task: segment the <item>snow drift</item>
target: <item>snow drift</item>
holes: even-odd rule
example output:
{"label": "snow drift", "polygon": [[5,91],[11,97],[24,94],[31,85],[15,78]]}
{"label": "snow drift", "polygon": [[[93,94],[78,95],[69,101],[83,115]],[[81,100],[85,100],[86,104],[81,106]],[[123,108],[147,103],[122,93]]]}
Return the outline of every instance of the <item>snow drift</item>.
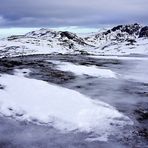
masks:
{"label": "snow drift", "polygon": [[1,74],[0,79],[0,84],[4,86],[4,89],[0,89],[0,112],[4,115],[10,117],[14,117],[19,120],[26,120],[37,123],[51,125],[55,128],[59,129],[63,132],[70,132],[74,130],[82,132],[90,133],[91,132],[99,138],[98,140],[107,140],[107,137],[115,132],[117,129],[126,125],[131,125],[132,121],[126,116],[119,112],[113,107],[107,104],[100,101],[95,101],[75,91],[60,87],[40,80],[32,79],[26,77],[30,71],[23,69],[21,70],[16,70],[15,75]]}

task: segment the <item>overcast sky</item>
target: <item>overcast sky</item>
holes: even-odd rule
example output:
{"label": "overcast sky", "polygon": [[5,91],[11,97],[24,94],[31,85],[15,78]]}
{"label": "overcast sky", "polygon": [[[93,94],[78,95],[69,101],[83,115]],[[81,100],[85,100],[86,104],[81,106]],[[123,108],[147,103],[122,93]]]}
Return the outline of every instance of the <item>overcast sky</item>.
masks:
{"label": "overcast sky", "polygon": [[0,28],[7,27],[31,27],[29,28],[36,27],[58,27],[69,26],[90,27],[97,27],[100,25],[117,24],[121,24],[134,23],[136,22],[144,24],[148,24],[148,0],[0,0]]}

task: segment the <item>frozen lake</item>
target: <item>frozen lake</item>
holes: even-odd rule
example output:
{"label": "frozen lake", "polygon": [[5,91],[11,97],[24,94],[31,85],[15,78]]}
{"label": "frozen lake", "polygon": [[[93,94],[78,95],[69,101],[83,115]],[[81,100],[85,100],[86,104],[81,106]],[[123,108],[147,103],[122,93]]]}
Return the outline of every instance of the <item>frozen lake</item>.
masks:
{"label": "frozen lake", "polygon": [[[148,71],[147,67],[148,63],[148,57],[95,57],[72,55],[38,55],[36,56],[30,56],[13,58],[3,59],[0,60],[0,73],[1,77],[6,74],[11,76],[15,74],[16,69],[29,69],[31,73],[26,77],[30,79],[40,80],[56,84],[56,85],[79,93],[89,98],[93,101],[101,101],[113,107],[123,115],[129,118],[134,124],[125,126],[115,133],[109,130],[106,132],[111,132],[108,136],[107,140],[103,141],[93,138],[91,131],[87,132],[79,130],[64,132],[56,128],[51,124],[39,124],[36,122],[28,121],[26,117],[24,120],[19,120],[11,114],[9,116],[1,112],[0,121],[0,147],[5,148],[11,147],[18,148],[22,147],[24,148],[28,147],[35,148],[86,148],[122,148],[141,147],[146,148],[148,144],[148,76]],[[5,87],[0,79],[1,92],[5,91]],[[90,120],[94,126],[94,122],[96,118]],[[105,132],[107,127],[105,125],[103,132]],[[111,120],[104,120],[108,123]],[[89,111],[87,116],[91,115]],[[101,115],[104,115],[103,110]],[[35,103],[31,105],[34,107]],[[116,125],[116,122],[112,123]],[[91,114],[95,116],[96,114]]]}

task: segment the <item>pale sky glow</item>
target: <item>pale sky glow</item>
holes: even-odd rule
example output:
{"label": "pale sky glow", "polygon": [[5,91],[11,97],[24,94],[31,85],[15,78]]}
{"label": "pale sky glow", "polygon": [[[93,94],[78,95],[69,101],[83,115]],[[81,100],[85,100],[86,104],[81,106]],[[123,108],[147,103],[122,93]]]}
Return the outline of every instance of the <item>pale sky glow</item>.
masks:
{"label": "pale sky glow", "polygon": [[38,28],[3,28],[1,29],[0,30],[0,38],[9,37],[7,36],[16,35],[22,35],[30,31],[32,31]]}
{"label": "pale sky glow", "polygon": [[[41,28],[1,28],[0,31],[0,38],[4,38],[12,35],[23,35],[31,31],[37,30]],[[49,28],[52,29],[59,31],[68,31],[76,33],[87,33],[96,32],[100,29],[98,28],[85,28],[76,26],[73,26],[69,27],[57,27],[57,28],[55,27]]]}

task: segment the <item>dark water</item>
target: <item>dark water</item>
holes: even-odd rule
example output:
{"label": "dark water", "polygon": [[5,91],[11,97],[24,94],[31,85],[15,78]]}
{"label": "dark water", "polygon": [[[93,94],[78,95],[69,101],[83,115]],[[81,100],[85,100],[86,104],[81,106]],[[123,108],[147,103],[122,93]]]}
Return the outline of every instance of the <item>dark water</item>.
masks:
{"label": "dark water", "polygon": [[[107,103],[117,108],[121,112],[128,116],[134,121],[134,125],[131,127],[125,127],[119,135],[109,137],[108,142],[101,142],[97,141],[91,142],[86,141],[87,135],[84,133],[79,133],[75,132],[71,133],[62,133],[58,131],[52,127],[40,125],[33,124],[26,121],[21,122],[14,119],[1,116],[0,119],[0,148],[27,148],[25,147],[34,148],[109,148],[147,148],[148,146],[148,71],[147,67],[148,63],[148,60],[125,60],[99,59],[91,58],[86,56],[70,55],[39,55],[37,56],[30,56],[14,58],[4,59],[0,60],[0,73],[6,73],[13,74],[13,69],[20,68],[29,68],[32,72],[30,77],[50,82],[78,91],[83,94],[91,98],[96,100],[98,99]],[[46,61],[48,60],[57,60],[67,62],[71,62],[76,64],[85,65],[95,65],[99,67],[107,68],[119,74],[118,79],[108,79],[91,77],[86,75],[82,76],[77,76],[70,72],[66,72],[55,69],[55,65],[52,63]]]}

